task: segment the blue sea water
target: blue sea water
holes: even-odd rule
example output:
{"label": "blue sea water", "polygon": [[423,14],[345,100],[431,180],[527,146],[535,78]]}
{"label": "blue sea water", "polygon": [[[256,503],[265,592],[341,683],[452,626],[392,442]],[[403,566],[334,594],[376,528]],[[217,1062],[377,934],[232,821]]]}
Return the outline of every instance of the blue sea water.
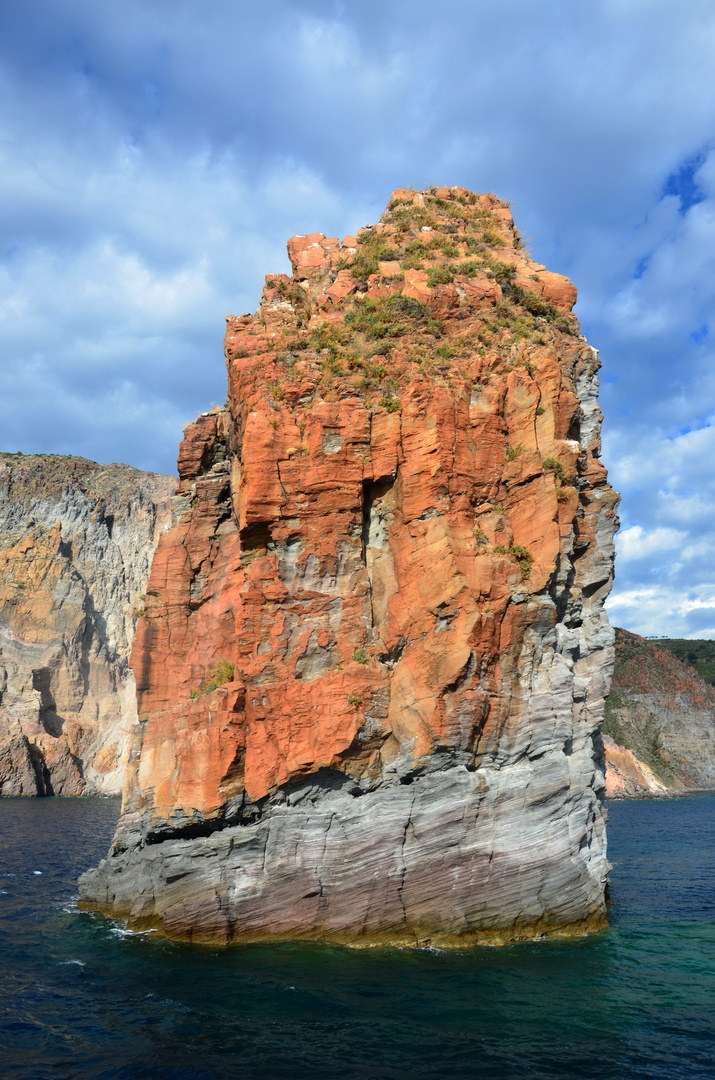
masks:
{"label": "blue sea water", "polygon": [[396,950],[359,951],[316,945],[246,946],[223,951],[168,943],[156,935],[128,935],[108,919],[75,910],[76,876],[105,853],[119,811],[117,802],[97,800],[0,800],[0,1077],[16,1080],[374,1080],[433,1078],[605,1078],[609,1080],[715,1078],[715,796],[676,800],[617,803],[610,807],[609,851],[612,862],[612,929],[588,939],[456,952]]}

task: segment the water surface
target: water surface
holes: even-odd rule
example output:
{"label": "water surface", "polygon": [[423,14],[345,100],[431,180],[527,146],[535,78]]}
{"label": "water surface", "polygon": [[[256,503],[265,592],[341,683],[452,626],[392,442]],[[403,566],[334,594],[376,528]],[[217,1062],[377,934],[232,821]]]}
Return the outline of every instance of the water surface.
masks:
{"label": "water surface", "polygon": [[394,1080],[425,1078],[594,1078],[672,1080],[715,1077],[715,797],[612,803],[608,837],[612,876],[612,929],[586,940],[450,952],[401,950],[358,951],[315,945],[244,946],[225,951],[173,944],[155,935],[128,935],[109,919],[75,910],[76,876],[104,855],[118,814],[118,802],[105,800],[0,799],[0,1077],[16,1080],[162,1080]]}

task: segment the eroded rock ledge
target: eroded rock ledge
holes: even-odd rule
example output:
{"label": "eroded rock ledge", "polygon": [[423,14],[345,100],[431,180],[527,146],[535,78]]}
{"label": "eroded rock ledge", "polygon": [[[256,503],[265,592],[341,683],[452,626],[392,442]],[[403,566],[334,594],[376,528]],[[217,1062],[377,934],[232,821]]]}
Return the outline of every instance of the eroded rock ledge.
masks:
{"label": "eroded rock ledge", "polygon": [[523,249],[510,212],[496,197],[452,189],[395,192],[380,224],[340,243],[319,233],[289,241],[294,276],[269,275],[258,314],[227,319],[229,403],[188,427],[181,447],[173,526],[158,546],[132,656],[140,703],[118,831],[108,858],[80,879],[81,903],[178,938],[212,942],[300,937],[353,943],[459,944],[582,932],[605,925],[604,757],[599,729],[613,661],[613,635],[602,606],[611,586],[616,499],[599,459],[598,357],[579,334],[571,283],[534,262]]}

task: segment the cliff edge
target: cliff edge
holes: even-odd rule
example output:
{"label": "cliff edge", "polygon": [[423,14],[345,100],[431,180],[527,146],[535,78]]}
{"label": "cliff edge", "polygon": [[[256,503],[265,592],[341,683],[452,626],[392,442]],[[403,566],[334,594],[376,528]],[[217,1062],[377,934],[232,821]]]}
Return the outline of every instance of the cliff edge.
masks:
{"label": "cliff edge", "polygon": [[314,233],[288,242],[294,276],[268,275],[259,312],[227,320],[228,407],[188,426],[180,451],[173,527],[159,542],[132,654],[140,706],[117,833],[108,858],[80,879],[81,903],[177,938],[217,942],[301,937],[361,944],[498,942],[587,931],[605,925],[604,757],[599,729],[613,661],[613,635],[603,607],[612,579],[617,498],[599,461],[598,356],[579,334],[572,283],[533,261],[523,249],[509,209],[494,196],[447,188],[395,192],[380,223],[342,241]]}
{"label": "cliff edge", "polygon": [[141,611],[152,556],[161,531],[169,523],[170,499],[177,480],[122,465],[100,465],[86,459],[57,455],[28,455],[4,453],[0,455],[0,794],[5,796],[118,794],[121,790],[124,760],[137,715],[134,677],[128,667],[130,645]]}

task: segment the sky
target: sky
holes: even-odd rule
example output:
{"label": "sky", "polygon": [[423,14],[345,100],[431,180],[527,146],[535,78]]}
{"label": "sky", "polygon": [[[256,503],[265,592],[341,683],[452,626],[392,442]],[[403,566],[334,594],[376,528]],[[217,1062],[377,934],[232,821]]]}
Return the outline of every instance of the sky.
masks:
{"label": "sky", "polygon": [[256,310],[264,274],[289,270],[284,244],[290,235],[316,231],[342,236],[378,219],[394,187],[455,184],[511,200],[515,221],[535,258],[576,283],[583,331],[602,356],[603,460],[622,498],[616,581],[608,609],[613,623],[646,635],[715,637],[715,5],[709,0],[453,0],[448,6],[422,0],[274,0],[270,5],[229,0],[24,0],[0,8],[0,449],[71,454],[172,473],[183,424],[226,397],[222,343],[225,316]]}

